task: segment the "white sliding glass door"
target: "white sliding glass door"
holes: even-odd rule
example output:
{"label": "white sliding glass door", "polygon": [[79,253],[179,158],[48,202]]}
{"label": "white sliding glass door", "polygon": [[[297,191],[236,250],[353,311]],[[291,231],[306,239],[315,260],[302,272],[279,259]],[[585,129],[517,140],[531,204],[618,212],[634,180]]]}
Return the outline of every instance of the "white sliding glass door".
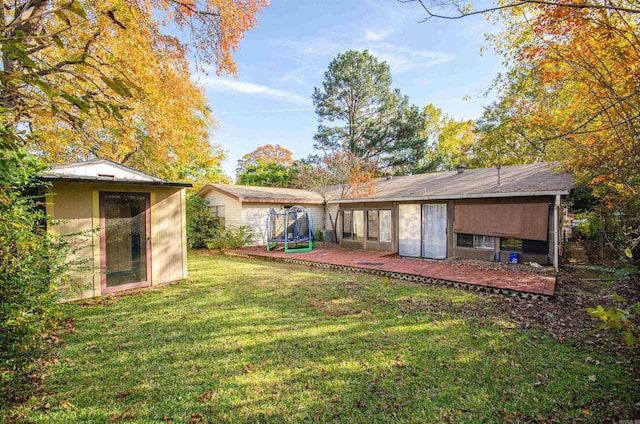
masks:
{"label": "white sliding glass door", "polygon": [[419,204],[401,204],[399,207],[399,241],[398,252],[400,256],[416,257],[420,257],[421,251],[421,209]]}
{"label": "white sliding glass door", "polygon": [[447,221],[446,204],[422,204],[422,257],[434,259],[445,259],[447,256]]}

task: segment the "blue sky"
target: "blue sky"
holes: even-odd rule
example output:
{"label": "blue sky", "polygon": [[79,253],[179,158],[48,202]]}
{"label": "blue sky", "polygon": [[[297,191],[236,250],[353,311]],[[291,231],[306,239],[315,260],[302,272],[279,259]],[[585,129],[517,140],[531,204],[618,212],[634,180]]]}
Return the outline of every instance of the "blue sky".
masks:
{"label": "blue sky", "polygon": [[224,148],[228,157],[223,169],[229,177],[235,177],[236,161],[246,154],[265,144],[279,144],[292,151],[296,160],[318,152],[313,147],[313,137],[318,125],[311,98],[314,87],[321,87],[328,64],[339,53],[349,50],[367,50],[390,65],[394,88],[398,88],[416,105],[421,107],[431,103],[457,119],[477,119],[492,99],[481,96],[501,69],[501,61],[489,48],[481,54],[481,48],[488,45],[483,34],[496,29],[484,17],[478,16],[457,20],[434,20],[418,23],[425,16],[417,3],[402,4],[394,0],[273,0],[273,4],[260,14],[258,26],[246,34],[235,57],[238,65],[238,76],[218,76],[213,72],[195,75],[195,79],[204,86],[217,126],[213,131],[213,140]]}

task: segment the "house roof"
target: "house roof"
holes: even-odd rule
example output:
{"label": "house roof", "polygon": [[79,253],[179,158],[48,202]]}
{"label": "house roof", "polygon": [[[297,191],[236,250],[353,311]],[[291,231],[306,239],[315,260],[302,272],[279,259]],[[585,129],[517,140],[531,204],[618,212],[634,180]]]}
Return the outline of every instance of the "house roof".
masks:
{"label": "house roof", "polygon": [[191,187],[191,183],[185,183],[169,181],[138,170],[116,162],[106,159],[51,166],[46,172],[39,174],[40,178],[51,181],[84,182],[117,183],[135,185],[159,185],[181,187]]}
{"label": "house roof", "polygon": [[[363,198],[341,200],[334,197],[328,203],[345,203],[390,201],[439,200],[473,198],[515,197],[551,195],[566,195],[570,193],[571,189],[575,188],[573,174],[560,171],[558,163],[538,163],[522,165],[502,166],[499,170],[495,168],[466,169],[461,173],[454,171],[433,173],[378,179],[375,184],[375,192]],[[498,174],[501,178],[498,185]]]}
{"label": "house roof", "polygon": [[283,188],[250,186],[219,184],[208,184],[200,190],[197,194],[201,196],[212,190],[219,192],[242,202],[269,203],[304,204],[323,204],[325,199],[319,194],[310,190]]}

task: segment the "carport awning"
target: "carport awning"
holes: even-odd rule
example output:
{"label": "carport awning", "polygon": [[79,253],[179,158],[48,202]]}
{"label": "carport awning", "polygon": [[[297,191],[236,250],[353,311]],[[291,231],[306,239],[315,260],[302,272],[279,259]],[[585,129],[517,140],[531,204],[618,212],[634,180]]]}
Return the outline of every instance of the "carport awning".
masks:
{"label": "carport awning", "polygon": [[548,239],[549,203],[518,203],[516,204],[483,204],[455,205],[454,232],[461,233],[505,237],[511,237],[523,239],[544,241]]}

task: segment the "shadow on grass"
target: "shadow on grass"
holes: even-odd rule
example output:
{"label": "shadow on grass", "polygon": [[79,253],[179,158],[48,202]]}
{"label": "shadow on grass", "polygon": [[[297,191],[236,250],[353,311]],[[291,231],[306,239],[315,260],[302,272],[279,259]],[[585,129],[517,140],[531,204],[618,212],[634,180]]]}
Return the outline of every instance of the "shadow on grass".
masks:
{"label": "shadow on grass", "polygon": [[93,306],[68,305],[66,310],[76,318],[77,332],[65,336],[66,344],[45,380],[46,394],[28,404],[22,412],[30,419],[45,422],[100,422],[125,420],[131,422],[436,422],[573,421],[598,422],[629,417],[637,398],[636,370],[623,360],[578,349],[531,331],[514,328],[508,314],[489,308],[498,299],[444,288],[413,285],[367,276],[325,272],[282,264],[255,263],[218,257],[190,257],[191,281]]}

